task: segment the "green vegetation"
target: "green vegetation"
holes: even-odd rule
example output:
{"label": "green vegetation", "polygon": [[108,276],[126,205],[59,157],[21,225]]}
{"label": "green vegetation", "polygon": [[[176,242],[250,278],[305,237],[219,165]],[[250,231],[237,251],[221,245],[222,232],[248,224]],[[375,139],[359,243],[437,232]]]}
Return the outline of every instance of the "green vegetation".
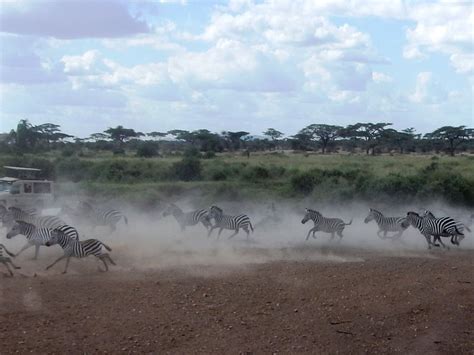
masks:
{"label": "green vegetation", "polygon": [[323,155],[295,153],[277,153],[253,154],[250,159],[240,154],[219,153],[214,157],[206,157],[197,150],[187,150],[184,155],[174,155],[157,158],[115,157],[111,155],[93,158],[60,155],[41,158],[31,154],[20,156],[0,156],[0,165],[16,165],[38,167],[44,170],[44,176],[56,178],[67,192],[68,181],[78,183],[80,187],[93,193],[124,196],[130,199],[147,201],[162,196],[180,195],[199,189],[203,199],[223,198],[240,199],[258,199],[268,197],[300,198],[309,197],[319,200],[344,201],[359,199],[374,201],[387,199],[395,203],[440,198],[455,204],[474,206],[474,156],[451,157],[447,156],[402,155],[395,156],[337,155]]}

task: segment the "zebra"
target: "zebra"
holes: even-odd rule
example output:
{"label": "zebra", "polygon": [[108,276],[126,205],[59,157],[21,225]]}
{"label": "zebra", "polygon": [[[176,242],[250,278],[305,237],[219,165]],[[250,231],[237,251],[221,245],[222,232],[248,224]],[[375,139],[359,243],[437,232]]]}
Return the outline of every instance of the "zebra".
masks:
{"label": "zebra", "polygon": [[208,230],[211,226],[210,220],[208,215],[210,215],[206,209],[201,209],[189,212],[183,212],[179,207],[174,204],[170,204],[168,208],[162,213],[164,217],[171,215],[174,217],[180,226],[183,232],[187,226],[193,226],[199,223],[199,222]]}
{"label": "zebra", "polygon": [[[38,256],[40,246],[45,245],[46,243],[51,237],[53,229],[45,228],[39,228],[34,225],[27,222],[21,221],[16,221],[7,234],[7,239],[10,239],[20,234],[26,236],[27,242],[20,250],[15,256],[17,256],[25,250],[35,245],[35,253],[34,260],[36,260]],[[65,234],[69,237],[73,239],[78,240],[79,239],[77,230],[71,226],[65,225],[53,230],[60,231]]]}
{"label": "zebra", "polygon": [[35,225],[36,227],[53,229],[68,225],[58,217],[54,216],[38,216],[36,215],[16,207],[11,207],[7,208],[11,214],[12,221],[23,221]]}
{"label": "zebra", "polygon": [[[364,219],[364,223],[368,223],[374,219],[377,224],[379,229],[376,234],[382,239],[396,239],[400,238],[403,233],[410,225],[405,217],[386,217],[380,212],[374,209],[370,208],[368,216]],[[387,237],[387,232],[399,232],[391,237]],[[383,236],[380,235],[383,231]]]}
{"label": "zebra", "polygon": [[[450,217],[435,218],[429,217],[422,217],[417,213],[411,211],[407,213],[407,219],[410,224],[421,232],[425,238],[428,244],[428,248],[431,249],[432,245],[439,247],[439,244],[435,244],[437,239],[443,247],[446,247],[442,241],[441,241],[440,237],[459,236],[465,236],[458,229],[456,221]],[[433,236],[433,242],[431,242],[431,236]]]}
{"label": "zebra", "polygon": [[[15,265],[11,259],[10,257],[15,257],[15,255],[9,251],[8,250],[3,244],[0,244],[0,262],[4,264],[6,267],[11,277],[15,276],[14,275],[8,264],[10,264],[12,265],[14,269],[21,269],[21,267]],[[4,256],[3,253],[4,251],[7,255],[8,256]]]}
{"label": "zebra", "polygon": [[[451,242],[453,245],[457,245],[459,246],[460,241],[461,241],[465,238],[464,234],[464,230],[466,230],[469,232],[471,232],[470,228],[463,223],[457,220],[455,220],[456,224],[456,229],[463,235],[451,235]],[[424,214],[421,216],[424,218],[436,219],[436,218],[432,212],[428,210],[424,210]],[[438,236],[433,239],[435,243],[437,239],[441,243],[440,237]]]}
{"label": "zebra", "polygon": [[312,238],[316,239],[315,235],[316,231],[320,231],[328,233],[331,233],[331,240],[335,237],[335,233],[337,233],[341,240],[344,235],[342,233],[346,225],[352,224],[352,220],[348,223],[344,223],[342,219],[338,218],[328,218],[324,217],[321,213],[315,210],[309,209],[305,209],[306,213],[300,223],[304,224],[311,219],[314,223],[314,228],[310,229],[307,235],[305,240],[308,240],[312,231]]}
{"label": "zebra", "polygon": [[109,270],[106,260],[108,260],[112,265],[116,265],[107,252],[104,252],[103,248],[110,252],[112,249],[102,242],[96,239],[89,239],[81,241],[71,238],[66,234],[57,230],[53,230],[51,236],[51,238],[44,244],[49,247],[53,245],[58,244],[62,247],[64,254],[46,268],[47,271],[49,269],[61,260],[66,258],[66,264],[63,273],[64,275],[67,271],[69,263],[71,257],[81,258],[93,255],[102,261],[105,267],[105,271]]}
{"label": "zebra", "polygon": [[92,225],[92,230],[99,226],[110,226],[110,232],[114,232],[116,229],[116,224],[123,218],[126,225],[128,225],[128,220],[126,216],[118,210],[112,209],[105,209],[94,207],[88,202],[82,202],[82,203],[78,211],[80,214],[87,218],[87,219]]}
{"label": "zebra", "polygon": [[215,223],[210,229],[208,233],[208,238],[214,229],[219,228],[218,239],[223,229],[235,230],[235,231],[229,238],[229,239],[233,237],[238,234],[240,228],[244,229],[247,235],[247,241],[249,238],[249,226],[252,232],[254,231],[252,224],[249,217],[247,215],[243,214],[233,216],[224,214],[222,209],[216,206],[211,206],[209,213],[209,219],[214,219]]}

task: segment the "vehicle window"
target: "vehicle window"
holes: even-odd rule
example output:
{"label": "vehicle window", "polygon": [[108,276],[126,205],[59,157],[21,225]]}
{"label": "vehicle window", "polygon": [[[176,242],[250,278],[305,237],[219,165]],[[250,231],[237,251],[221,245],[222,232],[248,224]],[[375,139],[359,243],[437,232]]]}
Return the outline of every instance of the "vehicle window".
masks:
{"label": "vehicle window", "polygon": [[19,194],[20,192],[20,185],[12,185],[10,189],[10,194]]}
{"label": "vehicle window", "polygon": [[34,183],[34,193],[51,193],[51,185],[48,183]]}
{"label": "vehicle window", "polygon": [[32,184],[30,183],[25,183],[24,186],[24,193],[32,193]]}

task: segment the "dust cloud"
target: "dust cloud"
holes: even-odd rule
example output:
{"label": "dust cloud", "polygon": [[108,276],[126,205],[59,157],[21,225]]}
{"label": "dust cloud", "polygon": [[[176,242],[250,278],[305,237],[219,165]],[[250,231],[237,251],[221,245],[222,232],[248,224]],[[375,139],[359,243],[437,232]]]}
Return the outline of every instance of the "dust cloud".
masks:
{"label": "dust cloud", "polygon": [[[255,265],[280,261],[295,262],[323,262],[330,263],[363,262],[367,256],[436,258],[439,253],[449,253],[457,249],[474,249],[473,233],[466,232],[466,237],[459,248],[451,244],[448,238],[443,238],[445,244],[450,246],[450,250],[436,249],[429,251],[425,239],[417,230],[410,226],[398,240],[380,239],[377,235],[378,228],[375,222],[363,223],[370,207],[378,209],[388,216],[405,216],[407,211],[431,210],[436,216],[450,215],[470,226],[470,210],[448,207],[440,201],[420,206],[393,206],[381,204],[377,205],[358,202],[328,205],[305,201],[263,201],[259,204],[216,200],[213,204],[220,206],[226,214],[234,215],[244,213],[249,216],[255,229],[248,241],[243,230],[231,239],[227,239],[234,231],[224,230],[218,239],[216,229],[209,238],[206,229],[202,224],[187,227],[183,232],[172,214],[164,218],[163,212],[168,205],[166,201],[142,208],[117,200],[96,203],[122,211],[128,217],[128,226],[121,220],[117,225],[117,230],[111,233],[108,227],[98,227],[93,230],[85,223],[81,223],[57,211],[65,221],[78,229],[81,240],[97,238],[112,248],[111,256],[118,265],[111,267],[111,271],[143,271],[161,269],[180,269],[190,274],[204,276],[244,270]],[[26,276],[59,274],[64,269],[64,260],[47,272],[43,269],[63,254],[58,245],[50,247],[41,247],[38,261],[29,260],[35,255],[33,246],[14,260],[22,266],[21,273]],[[346,224],[352,219],[352,224],[345,227],[341,241],[337,235],[332,241],[329,234],[317,231],[316,238],[305,239],[309,229],[313,227],[313,221],[301,224],[306,207],[320,211],[324,216],[341,218]],[[86,260],[72,260],[68,271],[73,274],[93,270],[101,263],[90,258]],[[10,240],[5,239],[6,229],[2,228],[0,241],[15,253],[27,242],[24,236],[18,236]],[[210,206],[195,204],[196,198],[188,198],[172,201],[185,212]],[[81,198],[76,196],[60,203],[74,207]],[[24,301],[33,305],[37,302],[31,297]]]}

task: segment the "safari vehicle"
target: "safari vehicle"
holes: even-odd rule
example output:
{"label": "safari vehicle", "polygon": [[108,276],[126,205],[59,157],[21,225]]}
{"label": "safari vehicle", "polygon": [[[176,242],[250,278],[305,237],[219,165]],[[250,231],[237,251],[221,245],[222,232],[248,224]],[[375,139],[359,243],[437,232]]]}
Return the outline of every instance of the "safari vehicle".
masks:
{"label": "safari vehicle", "polygon": [[4,168],[10,176],[0,178],[0,203],[7,207],[12,206],[27,208],[33,208],[42,209],[51,205],[54,200],[54,182],[47,180],[38,179],[38,176],[41,170],[40,169],[20,167],[4,166]]}

